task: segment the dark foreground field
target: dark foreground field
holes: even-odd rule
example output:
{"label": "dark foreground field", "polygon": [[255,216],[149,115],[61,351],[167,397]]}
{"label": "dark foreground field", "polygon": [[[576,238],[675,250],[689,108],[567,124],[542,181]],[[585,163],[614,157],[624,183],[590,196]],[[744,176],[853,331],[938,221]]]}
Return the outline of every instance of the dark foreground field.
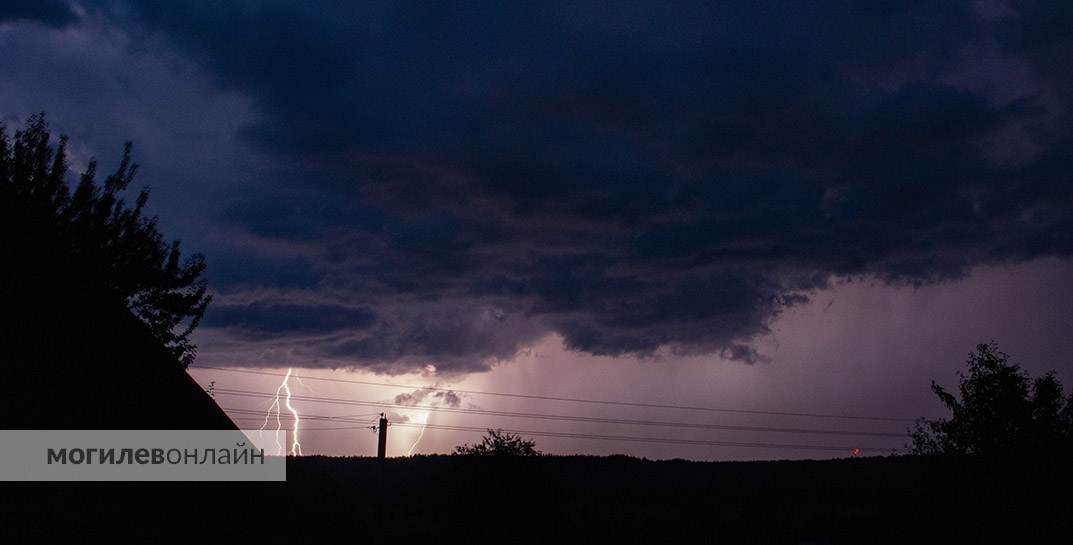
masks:
{"label": "dark foreground field", "polygon": [[385,460],[312,457],[290,461],[288,483],[21,483],[4,485],[3,543],[45,542],[198,542],[387,543],[419,538],[450,542],[582,541],[599,536],[625,536],[627,543],[691,534],[705,542],[806,543],[909,543],[958,542],[1067,543],[1073,526],[1073,488],[1067,463],[954,459],[884,458],[827,461],[716,463],[641,460],[623,457],[548,457],[529,459],[440,457]]}

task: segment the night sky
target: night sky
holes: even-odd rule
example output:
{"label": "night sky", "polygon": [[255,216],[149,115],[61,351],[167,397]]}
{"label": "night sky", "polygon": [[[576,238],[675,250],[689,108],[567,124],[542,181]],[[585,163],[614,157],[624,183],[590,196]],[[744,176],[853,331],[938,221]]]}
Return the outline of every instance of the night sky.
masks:
{"label": "night sky", "polygon": [[[0,118],[12,130],[33,112],[46,111],[54,132],[70,135],[73,168],[80,169],[96,156],[107,170],[130,139],[164,233],[205,254],[214,301],[198,334],[198,365],[227,366],[337,378],[563,396],[739,408],[908,417],[940,414],[927,385],[932,378],[948,385],[974,344],[994,340],[1034,374],[1052,369],[1073,384],[1073,261],[1073,2],[548,3],[268,2],[183,3],[17,0],[0,5]],[[851,423],[553,405],[472,395],[431,397],[409,390],[426,403],[495,409],[714,422],[904,430],[906,423]],[[547,451],[709,459],[818,456],[799,451],[616,443],[563,438],[536,438]],[[686,438],[697,432],[433,414],[439,423]],[[370,454],[375,444],[365,429],[303,435],[306,452]],[[293,389],[303,395],[387,401],[406,391],[309,380]],[[274,392],[280,377],[192,369],[201,384]],[[857,440],[704,431],[711,440],[852,443]],[[442,452],[477,435],[431,429],[414,452]],[[298,402],[303,413],[341,415],[363,410]],[[405,454],[417,436],[400,426],[390,454]],[[218,398],[222,406],[261,410],[266,400]],[[429,413],[395,409],[393,419],[422,422]]]}

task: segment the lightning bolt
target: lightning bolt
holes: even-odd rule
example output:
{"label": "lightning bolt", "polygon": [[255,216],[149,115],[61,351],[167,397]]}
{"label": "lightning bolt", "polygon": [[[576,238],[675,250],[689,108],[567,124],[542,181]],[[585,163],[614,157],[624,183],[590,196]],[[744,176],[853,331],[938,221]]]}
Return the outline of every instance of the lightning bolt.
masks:
{"label": "lightning bolt", "polygon": [[[293,372],[293,368],[288,368],[287,374],[276,391],[274,401],[270,406],[260,430],[265,430],[274,412],[277,426],[275,431],[279,432],[282,428],[281,413],[283,405],[290,412],[293,418],[292,441],[289,454],[293,456],[301,456],[302,452],[299,440],[299,430],[300,420],[298,411],[294,408],[291,402],[291,391],[289,385],[289,380]],[[277,455],[284,455],[284,447],[279,441],[279,434],[276,433]],[[280,395],[282,391],[285,395],[282,405]]]}
{"label": "lightning bolt", "polygon": [[282,426],[279,413],[279,388],[277,390],[275,399],[268,409],[264,422],[259,430],[262,431],[268,426],[268,423],[274,411],[275,411],[277,427],[275,437],[277,448],[277,455],[283,455],[283,447],[279,440],[279,436],[278,432],[281,430]]}
{"label": "lightning bolt", "polygon": [[[446,401],[447,398],[437,395],[428,396],[433,393],[438,386],[438,382],[436,386],[420,388],[412,394],[406,397],[415,405],[423,400],[429,403],[430,408],[439,407],[450,403]],[[434,411],[430,410],[420,411],[416,410],[410,413],[414,416],[413,422],[421,426],[419,434],[407,452],[407,456],[412,456],[416,448],[422,439],[427,429],[429,422]],[[428,373],[435,374],[435,367],[428,366],[432,369]]]}
{"label": "lightning bolt", "polygon": [[298,383],[300,385],[305,388],[311,393],[316,393],[316,390],[302,381],[301,377],[297,375],[292,376]]}
{"label": "lightning bolt", "polygon": [[416,447],[419,443],[423,436],[427,428],[427,425],[431,415],[431,411],[425,411],[420,423],[422,427],[418,436],[408,451],[407,456],[412,456],[414,451]]}

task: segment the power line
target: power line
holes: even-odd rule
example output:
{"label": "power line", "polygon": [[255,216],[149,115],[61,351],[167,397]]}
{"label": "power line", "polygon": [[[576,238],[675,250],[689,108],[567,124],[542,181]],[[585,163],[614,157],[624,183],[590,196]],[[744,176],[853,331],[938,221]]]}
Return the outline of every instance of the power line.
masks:
{"label": "power line", "polygon": [[[308,420],[327,421],[351,423],[369,423],[374,421],[374,419],[360,419],[355,417],[345,416],[317,415],[299,414],[299,420]],[[221,407],[225,412],[242,414],[257,415],[257,418],[240,418],[244,420],[249,420],[264,421],[266,412],[262,410],[235,408],[229,407]],[[280,421],[292,422],[295,418],[289,414],[280,414]],[[269,417],[269,422],[274,421],[276,417]],[[231,420],[237,420],[235,417]]]}
{"label": "power line", "polygon": [[[256,411],[251,411],[250,414],[256,414],[261,415],[256,417],[252,416],[248,417],[237,417],[231,416],[231,420],[236,421],[264,421],[264,412]],[[342,416],[327,416],[320,419],[338,422],[357,422],[360,420],[349,420]],[[279,421],[291,423],[294,419],[292,415],[281,415]],[[363,422],[375,422],[376,418],[368,418],[359,421]],[[308,415],[300,415],[300,420],[306,419]],[[275,421],[275,417],[270,417],[269,422]]]}
{"label": "power line", "polygon": [[[494,428],[500,431],[525,435],[631,442],[641,442],[692,445],[761,448],[807,450],[841,451],[848,452],[855,448],[879,451],[889,451],[894,449],[889,448],[850,446],[811,445],[772,443],[717,441],[667,438],[587,434],[560,432],[550,432],[534,430],[518,430]],[[480,432],[487,432],[489,428],[483,428],[463,426],[449,426],[445,425],[400,423],[392,425],[398,425],[410,427],[424,427],[441,430]]]}
{"label": "power line", "polygon": [[[600,440],[605,441],[634,442],[686,445],[805,450],[840,451],[848,452],[855,448],[863,450],[882,452],[895,450],[889,447],[858,446],[811,445],[776,443],[721,441],[651,437],[576,433],[572,432],[559,432],[540,430],[528,430],[451,425],[421,424],[394,422],[391,426],[400,427],[423,428],[436,430],[470,432],[486,432],[490,429],[530,436]],[[336,431],[370,429],[369,426],[305,428],[301,431]],[[320,415],[301,415],[301,419],[318,420],[330,420],[335,417]],[[257,411],[223,407],[228,412],[257,413]]]}
{"label": "power line", "polygon": [[[420,410],[501,417],[630,425],[732,431],[784,433],[854,436],[891,437],[905,438],[907,434],[856,430],[841,430],[806,428],[794,428],[713,424],[665,421],[623,419],[540,413],[516,412],[444,407],[425,405],[414,405],[311,396],[292,395],[289,399],[317,403],[385,407],[410,410]],[[262,398],[275,398],[276,394],[272,393],[222,388],[218,388],[213,391],[220,395]]]}
{"label": "power line", "polygon": [[[650,408],[744,414],[817,418],[899,422],[913,422],[915,419],[894,417],[815,413],[784,411],[756,410],[693,406],[578,398],[486,391],[456,389],[431,386],[412,386],[378,382],[290,374],[300,379],[407,389],[420,389],[434,391],[447,391],[471,395],[482,395],[551,401]],[[210,366],[191,366],[190,369],[199,369],[282,377],[287,376],[282,373]]]}

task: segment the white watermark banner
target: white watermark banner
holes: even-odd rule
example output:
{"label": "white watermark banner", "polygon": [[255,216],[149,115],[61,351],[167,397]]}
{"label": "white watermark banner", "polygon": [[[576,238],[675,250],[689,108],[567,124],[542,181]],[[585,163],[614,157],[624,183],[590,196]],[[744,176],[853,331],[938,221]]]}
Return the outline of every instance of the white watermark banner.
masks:
{"label": "white watermark banner", "polygon": [[276,445],[286,441],[285,430],[0,430],[0,481],[286,481],[286,458],[264,454],[277,452]]}

